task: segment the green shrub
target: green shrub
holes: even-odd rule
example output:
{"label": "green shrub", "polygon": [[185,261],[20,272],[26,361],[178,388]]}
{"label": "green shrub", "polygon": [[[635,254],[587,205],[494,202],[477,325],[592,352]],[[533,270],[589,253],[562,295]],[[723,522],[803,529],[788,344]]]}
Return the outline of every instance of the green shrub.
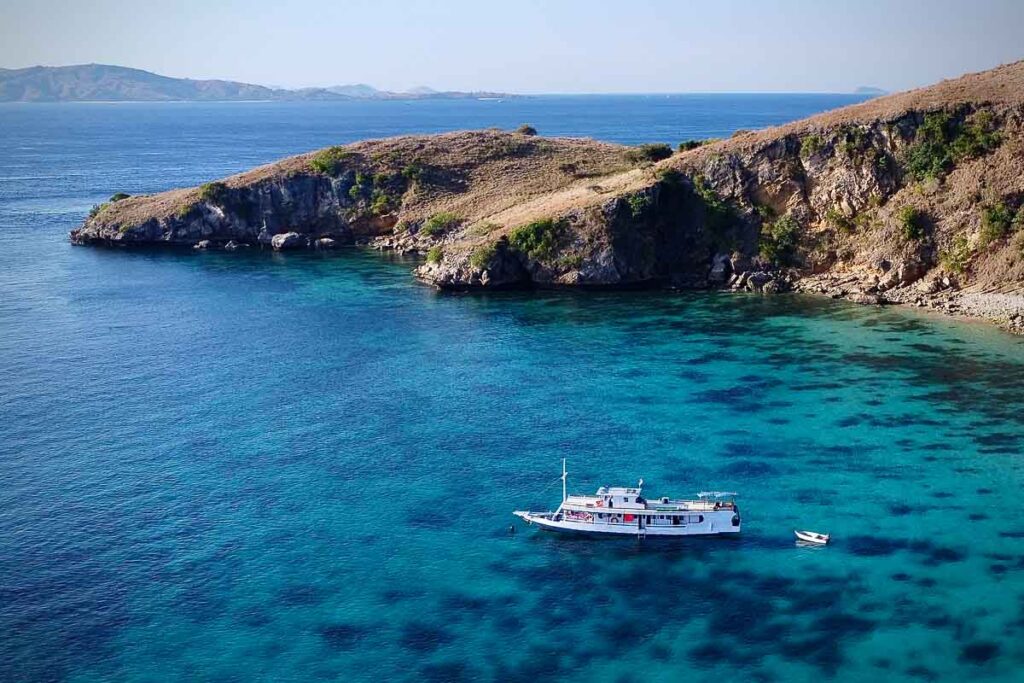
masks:
{"label": "green shrub", "polygon": [[672,155],[672,150],[669,145],[662,143],[651,143],[639,145],[627,152],[627,157],[632,163],[655,162],[668,158]]}
{"label": "green shrub", "polygon": [[1011,226],[1015,219],[1013,212],[1007,204],[1001,203],[993,205],[986,205],[982,207],[980,242],[984,247],[992,242],[1005,238],[1010,234]]}
{"label": "green shrub", "polygon": [[830,207],[826,212],[825,217],[826,222],[833,227],[843,233],[849,234],[854,231],[855,224],[853,220],[834,207]]}
{"label": "green shrub", "polygon": [[509,235],[510,246],[531,259],[543,261],[551,259],[557,247],[559,232],[563,226],[563,222],[550,219],[543,219],[519,227],[511,231]]}
{"label": "green shrub", "polygon": [[940,178],[953,166],[953,160],[949,145],[950,140],[954,137],[954,124],[950,115],[944,111],[925,115],[924,122],[917,131],[915,142],[908,148],[905,158],[905,165],[909,175],[919,181],[928,178]]}
{"label": "green shrub", "polygon": [[535,136],[538,134],[536,129],[532,126],[527,124],[523,124],[516,128],[514,133],[530,136]]}
{"label": "green shrub", "polygon": [[579,254],[574,254],[560,257],[555,264],[564,269],[577,269],[583,264],[583,256]]}
{"label": "green shrub", "polygon": [[678,147],[678,151],[683,152],[698,148],[708,143],[709,140],[690,139],[679,143]]}
{"label": "green shrub", "polygon": [[425,221],[419,230],[419,234],[430,237],[442,234],[458,226],[462,221],[461,217],[449,212],[440,212],[432,216]]}
{"label": "green shrub", "polygon": [[694,177],[694,190],[702,201],[705,209],[705,223],[710,232],[715,235],[720,235],[736,221],[736,215],[732,206],[718,195],[710,186],[701,174]]}
{"label": "green shrub", "polygon": [[789,265],[792,261],[797,247],[799,232],[799,225],[792,216],[786,215],[771,223],[763,226],[759,243],[759,250],[762,257],[776,265]]}
{"label": "green shrub", "polygon": [[385,173],[375,173],[372,178],[372,185],[376,188],[381,188],[387,185],[387,184],[390,179],[389,175]]}
{"label": "green shrub", "polygon": [[754,208],[756,213],[763,222],[769,222],[775,219],[776,215],[776,211],[771,206],[767,205],[757,204]]}
{"label": "green shrub", "polygon": [[488,268],[491,262],[496,255],[497,251],[495,244],[490,244],[476,249],[470,254],[469,262],[472,267],[480,270],[484,270]]}
{"label": "green shrub", "polygon": [[426,259],[427,263],[435,264],[440,263],[443,257],[443,249],[439,246],[432,246],[428,251],[426,255]]}
{"label": "green shrub", "polygon": [[848,157],[853,160],[858,160],[866,156],[873,151],[870,141],[865,130],[858,127],[844,127],[842,130],[842,141],[839,145],[839,149]]}
{"label": "green shrub", "polygon": [[371,199],[371,212],[376,215],[381,215],[389,213],[392,210],[394,203],[393,197],[383,190],[374,189]]}
{"label": "green shrub", "polygon": [[961,123],[948,112],[941,111],[927,114],[917,132],[915,141],[908,149],[905,156],[905,166],[908,173],[913,179],[921,181],[930,178],[939,179],[952,169],[957,162],[983,155],[995,149],[1001,143],[1001,136],[994,129],[994,123],[990,112],[978,112],[965,123]]}
{"label": "green shrub", "polygon": [[643,214],[652,204],[652,198],[646,193],[631,194],[627,198],[627,202],[630,208],[633,219],[640,218]]}
{"label": "green shrub", "polygon": [[348,150],[341,146],[333,146],[322,150],[314,154],[309,163],[311,169],[315,172],[330,175],[336,175],[344,169],[344,162],[356,154]]}
{"label": "green shrub", "polygon": [[353,201],[358,202],[369,195],[372,197],[372,179],[362,172],[357,171],[354,176],[354,184],[348,189],[348,195]]}
{"label": "green shrub", "polygon": [[914,206],[904,206],[897,212],[897,219],[902,235],[909,241],[917,241],[924,237],[926,215]]}
{"label": "green shrub", "polygon": [[403,177],[409,180],[418,182],[424,179],[426,170],[423,165],[417,162],[413,162],[408,164],[402,169],[401,173]]}
{"label": "green shrub", "polygon": [[895,166],[893,158],[890,155],[879,152],[875,157],[874,161],[877,171],[882,174],[887,174],[893,171]]}
{"label": "green shrub", "polygon": [[800,154],[801,158],[806,159],[817,153],[823,146],[823,140],[818,134],[810,134],[801,139],[800,144]]}
{"label": "green shrub", "polygon": [[98,204],[94,205],[90,210],[88,217],[90,219],[94,218],[100,214],[105,209],[109,206],[110,202],[105,202]]}
{"label": "green shrub", "polygon": [[979,111],[962,126],[957,137],[952,142],[952,153],[955,160],[979,157],[995,149],[1001,143],[1001,134],[995,130],[995,121],[990,111]]}
{"label": "green shrub", "polygon": [[229,193],[228,187],[223,182],[212,182],[201,185],[199,195],[202,200],[211,203],[219,204],[226,200]]}
{"label": "green shrub", "polygon": [[965,272],[972,256],[972,251],[967,238],[961,235],[954,238],[953,242],[948,249],[940,252],[939,259],[940,263],[946,270],[957,274],[961,274]]}
{"label": "green shrub", "polygon": [[129,198],[131,195],[122,192],[118,192],[111,196],[108,201],[111,203],[119,201],[125,199]]}
{"label": "green shrub", "polygon": [[855,215],[852,219],[853,227],[855,231],[867,231],[876,227],[880,224],[875,219],[873,212],[863,212]]}
{"label": "green shrub", "polygon": [[1021,205],[1018,209],[1011,224],[1011,228],[1012,232],[1017,233],[1024,231],[1024,205]]}

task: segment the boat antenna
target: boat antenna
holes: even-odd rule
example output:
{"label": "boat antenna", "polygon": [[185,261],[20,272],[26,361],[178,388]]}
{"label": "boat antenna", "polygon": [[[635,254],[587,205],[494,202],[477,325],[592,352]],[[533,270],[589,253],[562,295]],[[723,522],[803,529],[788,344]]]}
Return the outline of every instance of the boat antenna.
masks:
{"label": "boat antenna", "polygon": [[561,476],[563,487],[563,497],[562,502],[564,503],[566,501],[567,497],[566,485],[567,481],[566,460],[567,459],[563,458],[563,465],[562,478]]}

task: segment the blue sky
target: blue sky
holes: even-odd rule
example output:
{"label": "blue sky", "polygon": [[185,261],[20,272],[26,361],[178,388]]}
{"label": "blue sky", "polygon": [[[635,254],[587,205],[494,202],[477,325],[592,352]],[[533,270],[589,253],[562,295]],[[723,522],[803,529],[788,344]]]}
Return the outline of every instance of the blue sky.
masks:
{"label": "blue sky", "polygon": [[446,89],[486,89],[517,92],[847,91],[864,84],[897,91],[1024,58],[1024,0],[859,0],[782,0],[757,2],[750,0],[637,0],[616,2],[567,0],[496,2],[459,0],[427,2],[388,0],[224,0],[160,2],[149,0],[0,0],[0,67],[96,62],[126,65],[178,77],[219,78],[290,87],[364,82],[396,91],[421,84]]}

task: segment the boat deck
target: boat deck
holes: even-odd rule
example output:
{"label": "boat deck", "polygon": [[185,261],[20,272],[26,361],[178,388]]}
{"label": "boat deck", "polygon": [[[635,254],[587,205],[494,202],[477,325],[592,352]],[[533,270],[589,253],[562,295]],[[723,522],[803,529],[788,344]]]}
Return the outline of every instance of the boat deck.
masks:
{"label": "boat deck", "polygon": [[632,514],[647,514],[671,512],[709,512],[735,509],[735,503],[731,501],[685,500],[667,500],[663,499],[647,500],[642,505],[617,503],[610,506],[605,505],[601,496],[581,495],[574,494],[567,497],[563,505],[570,509],[603,510],[617,510]]}

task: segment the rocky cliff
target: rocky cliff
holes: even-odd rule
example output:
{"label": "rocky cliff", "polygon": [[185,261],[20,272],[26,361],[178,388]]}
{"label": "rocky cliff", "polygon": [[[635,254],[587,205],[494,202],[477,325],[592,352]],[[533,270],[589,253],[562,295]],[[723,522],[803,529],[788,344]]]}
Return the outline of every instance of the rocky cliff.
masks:
{"label": "rocky cliff", "polygon": [[582,140],[558,140],[492,131],[391,139],[323,150],[190,190],[115,201],[99,208],[71,238],[80,243],[171,243],[216,246],[247,244],[289,248],[361,242],[427,254],[417,276],[442,288],[550,286],[635,286],[724,287],[769,292],[797,289],[873,303],[900,302],[986,317],[1020,332],[1024,324],[1024,61],[919,90],[880,98],[774,129],[739,133],[728,140],[684,146],[670,157],[656,147],[633,149]]}
{"label": "rocky cliff", "polygon": [[363,142],[302,155],[197,187],[144,196],[117,196],[94,208],[82,226],[70,234],[77,244],[202,246],[213,248],[229,245],[298,248],[322,246],[329,239],[334,245],[364,243],[381,236],[398,249],[423,251],[473,231],[491,228],[482,223],[492,212],[580,182],[581,178],[617,174],[631,168],[627,148],[586,140],[540,138],[526,134],[483,131],[428,136],[411,136]]}

